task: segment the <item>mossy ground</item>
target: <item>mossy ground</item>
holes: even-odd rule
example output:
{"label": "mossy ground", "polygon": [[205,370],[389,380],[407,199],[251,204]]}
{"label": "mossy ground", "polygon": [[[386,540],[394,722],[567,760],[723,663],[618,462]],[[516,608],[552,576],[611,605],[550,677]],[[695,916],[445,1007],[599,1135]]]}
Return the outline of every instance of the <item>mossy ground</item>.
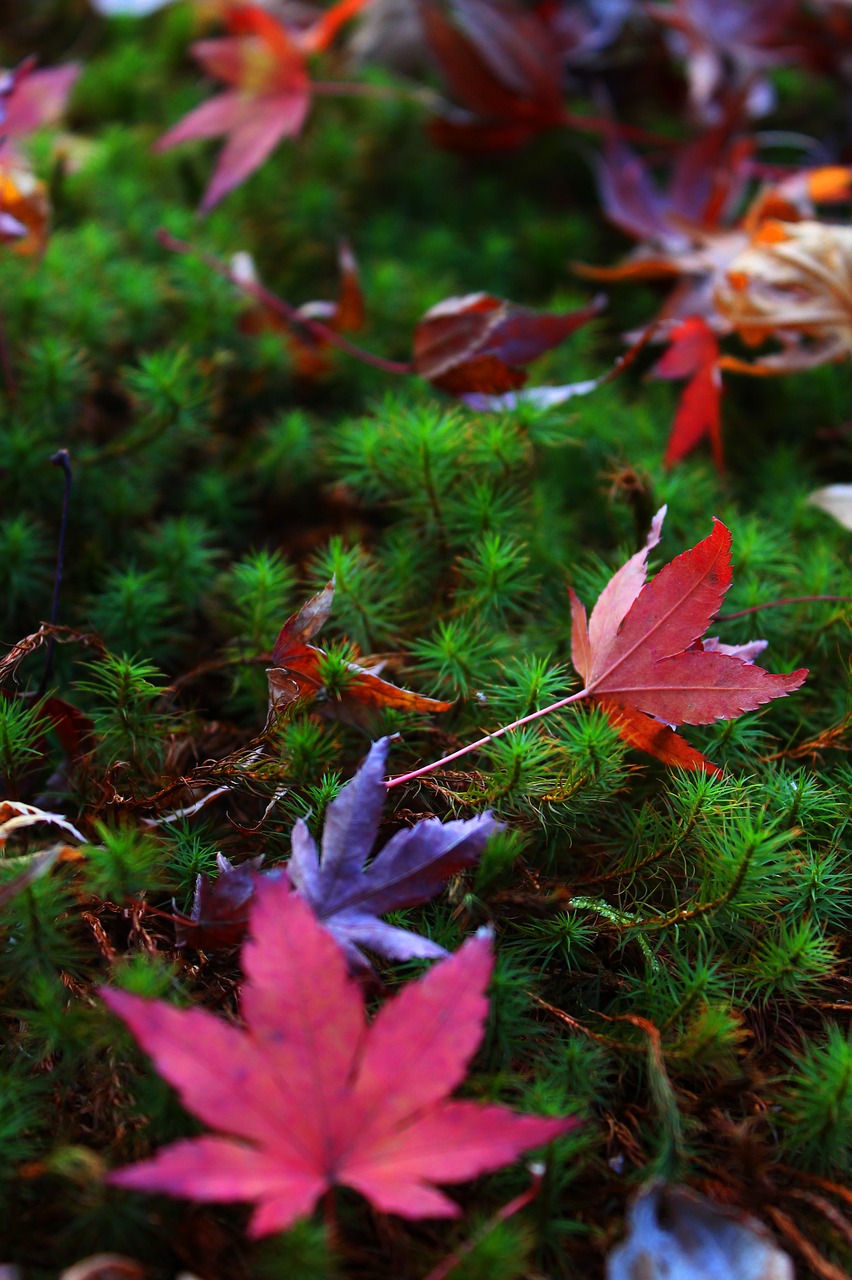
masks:
{"label": "mossy ground", "polygon": [[[96,26],[70,114],[69,164],[57,163],[54,137],[37,140],[37,166],[53,175],[54,230],[42,261],[2,257],[2,311],[19,385],[0,415],[0,595],[9,645],[48,616],[62,483],[48,456],[68,447],[75,480],[60,621],[102,637],[111,657],[72,643],[57,645],[50,687],[93,718],[94,746],[82,765],[64,773],[58,743],[44,755],[29,705],[10,698],[0,710],[0,755],[8,793],[61,810],[95,841],[82,862],[63,864],[3,909],[0,1258],[44,1276],[88,1253],[119,1248],[165,1275],[417,1278],[527,1182],[522,1166],[463,1189],[464,1223],[405,1225],[342,1193],[337,1239],[315,1222],[257,1247],[244,1242],[242,1209],[199,1208],[105,1189],[102,1172],[190,1129],[188,1118],[93,992],[103,981],[228,1013],[239,976],[236,953],[176,951],[169,911],[187,907],[197,873],[215,867],[215,853],[283,860],[297,814],[319,828],[325,806],[365,753],[367,737],[303,707],[267,729],[263,663],[283,619],[336,572],[336,607],[322,642],[391,654],[392,679],[458,704],[441,718],[381,714],[370,730],[400,734],[391,756],[398,773],[571,690],[567,582],[589,603],[666,501],[665,560],[707,534],[713,514],[732,528],[736,569],[727,612],[788,596],[852,593],[851,536],[806,502],[815,484],[851,478],[848,367],[770,381],[730,380],[724,408],[729,470],[720,477],[702,455],[669,472],[661,466],[676,390],[634,374],[560,410],[478,417],[409,379],[397,380],[336,355],[324,381],[300,381],[280,336],[240,333],[245,301],[197,260],[172,256],[154,238],[159,225],[222,257],[249,249],[265,282],[293,302],[336,294],[336,238],[354,243],[368,304],[367,348],[405,360],[416,319],[442,297],[482,289],[540,307],[573,306],[589,296],[571,261],[612,262],[625,246],[601,221],[587,160],[591,144],[556,133],[496,162],[432,149],[417,104],[391,98],[319,102],[305,132],[205,220],[192,213],[211,169],[206,145],[153,156],[149,144],[203,93],[187,57],[190,17],[180,5],[145,23]],[[653,1172],[689,1182],[761,1215],[807,1219],[807,1238],[838,1267],[848,1260],[848,1241],[806,1200],[849,1178],[852,1131],[852,1042],[844,1035],[850,997],[849,606],[814,603],[767,610],[719,627],[725,641],[769,638],[768,667],[812,669],[796,696],[689,737],[726,769],[722,780],[669,771],[624,749],[599,712],[569,709],[399,793],[391,821],[494,809],[508,824],[479,867],[411,920],[451,949],[484,920],[496,926],[498,957],[488,1034],[467,1087],[471,1095],[585,1120],[552,1154],[542,1194],[525,1214],[493,1230],[453,1274],[462,1278],[590,1277],[620,1233],[628,1193]],[[622,286],[605,317],[538,363],[536,381],[564,382],[597,374],[619,351],[618,333],[654,311],[656,295]],[[175,805],[157,794],[199,765],[230,794],[194,818],[146,828],[141,821]],[[39,686],[43,650],[21,666],[7,693]],[[381,974],[392,989],[417,967],[386,965]]]}

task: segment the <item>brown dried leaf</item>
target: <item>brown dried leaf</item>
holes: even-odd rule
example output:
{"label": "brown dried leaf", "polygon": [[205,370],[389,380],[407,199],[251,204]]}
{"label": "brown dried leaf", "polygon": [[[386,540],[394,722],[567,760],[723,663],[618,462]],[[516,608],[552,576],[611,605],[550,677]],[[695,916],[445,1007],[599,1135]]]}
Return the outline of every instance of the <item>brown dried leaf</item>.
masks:
{"label": "brown dried leaf", "polygon": [[785,222],[768,220],[762,224],[749,246],[736,256],[717,279],[713,300],[720,315],[750,345],[757,345],[773,335],[783,343],[783,350],[750,363],[727,356],[721,366],[743,372],[784,372],[806,368],[852,355],[852,228],[815,221]]}

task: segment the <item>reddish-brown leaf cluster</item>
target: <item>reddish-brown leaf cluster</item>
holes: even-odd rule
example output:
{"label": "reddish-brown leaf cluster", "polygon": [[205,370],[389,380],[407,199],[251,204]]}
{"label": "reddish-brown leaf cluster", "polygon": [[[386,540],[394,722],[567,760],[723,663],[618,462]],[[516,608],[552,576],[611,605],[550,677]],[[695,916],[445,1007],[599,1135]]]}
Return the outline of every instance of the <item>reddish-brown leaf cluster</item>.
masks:
{"label": "reddish-brown leaf cluster", "polygon": [[298,699],[310,699],[324,714],[353,723],[363,723],[366,714],[386,708],[427,714],[448,710],[452,704],[427,697],[398,687],[383,679],[366,663],[351,662],[347,664],[347,676],[343,688],[330,694],[323,679],[322,666],[328,655],[320,648],[310,643],[330,617],[335,586],[333,579],[284,623],[275,644],[272,657],[274,665],[268,673],[271,708],[278,711]]}

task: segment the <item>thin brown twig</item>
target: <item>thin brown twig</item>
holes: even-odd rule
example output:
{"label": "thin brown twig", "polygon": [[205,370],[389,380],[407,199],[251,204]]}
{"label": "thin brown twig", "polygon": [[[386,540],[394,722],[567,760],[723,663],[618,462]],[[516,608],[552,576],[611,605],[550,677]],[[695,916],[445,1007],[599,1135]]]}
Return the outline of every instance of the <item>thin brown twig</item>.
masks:
{"label": "thin brown twig", "polygon": [[306,332],[315,339],[334,346],[360,361],[384,372],[396,375],[410,375],[415,372],[411,362],[398,362],[389,360],[368,351],[347,339],[322,322],[312,317],[307,317],[294,306],[257,282],[241,279],[221,259],[174,236],[161,227],[156,234],[156,238],[163,247],[177,254],[196,257],[242,292],[251,296],[293,326]]}

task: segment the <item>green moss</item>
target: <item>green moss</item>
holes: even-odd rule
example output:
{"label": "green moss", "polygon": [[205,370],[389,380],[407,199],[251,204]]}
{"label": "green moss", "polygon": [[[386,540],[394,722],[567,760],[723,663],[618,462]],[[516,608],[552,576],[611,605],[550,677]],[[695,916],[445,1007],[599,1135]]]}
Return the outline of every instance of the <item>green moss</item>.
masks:
{"label": "green moss", "polygon": [[[91,842],[0,909],[3,1064],[0,1074],[0,1228],[6,1260],[45,1278],[87,1254],[118,1247],[162,1273],[361,1277],[392,1253],[399,1280],[415,1280],[469,1238],[475,1242],[453,1276],[596,1275],[622,1213],[625,1183],[656,1171],[691,1180],[723,1174],[749,1204],[813,1175],[841,1180],[850,1171],[850,1043],[830,1021],[847,1002],[852,876],[849,853],[849,606],[843,602],[783,604],[714,625],[727,643],[765,636],[770,670],[812,669],[803,690],[747,716],[686,734],[726,770],[722,778],[668,769],[627,749],[599,709],[572,707],[500,739],[396,797],[387,830],[423,815],[469,816],[490,806],[506,823],[475,870],[456,877],[443,898],[398,918],[452,950],[483,922],[495,926],[497,957],[486,1036],[466,1088],[471,1095],[584,1121],[548,1159],[540,1195],[518,1218],[494,1225],[492,1215],[528,1183],[521,1166],[461,1190],[464,1224],[407,1226],[373,1218],[356,1196],[341,1195],[339,1234],[310,1221],[259,1248],[245,1241],[243,1210],[196,1205],[189,1245],[182,1205],[110,1191],[102,1172],[192,1128],[183,1110],[96,997],[99,982],[237,1017],[239,973],[235,952],[175,947],[173,912],[190,910],[197,874],[216,874],[216,854],[283,863],[296,816],[319,835],[325,810],[379,732],[396,732],[390,767],[399,774],[574,691],[567,585],[590,606],[617,566],[642,543],[653,511],[670,506],[655,568],[706,535],[715,514],[733,530],[735,571],[725,614],[809,594],[852,595],[849,534],[806,502],[815,484],[850,477],[848,366],[780,379],[729,379],[724,408],[729,471],[720,477],[702,452],[671,471],[661,465],[678,390],[631,371],[593,395],[550,409],[477,415],[413,377],[393,377],[330,350],[328,373],[312,382],[300,374],[285,334],[248,332],[249,302],[199,258],[170,254],[155,236],[159,226],[222,258],[250,251],[263,281],[294,304],[336,296],[335,241],[345,235],[356,246],[367,303],[366,349],[407,361],[418,317],[444,297],[482,289],[550,310],[581,305],[592,295],[568,262],[613,261],[624,241],[602,225],[585,152],[564,130],[495,158],[455,156],[427,144],[421,104],[372,71],[377,97],[316,99],[303,139],[288,143],[206,220],[195,213],[218,142],[153,154],[155,137],[206,95],[186,46],[197,35],[193,6],[176,4],[142,23],[93,21],[69,122],[83,144],[57,169],[53,133],[36,140],[34,163],[52,182],[53,226],[44,256],[25,260],[4,249],[3,316],[17,387],[4,387],[0,420],[0,585],[6,645],[36,631],[50,608],[62,485],[49,456],[67,446],[75,475],[59,620],[84,634],[58,636],[48,690],[78,707],[83,720],[34,701],[46,655],[38,648],[8,677],[0,707],[0,771],[5,796],[62,810]],[[334,609],[321,635],[323,698],[269,709],[265,664],[283,621],[334,576]],[[563,382],[599,374],[621,350],[620,333],[655,311],[657,294],[623,287],[606,314],[540,361],[533,380]],[[352,659],[377,652],[391,680],[454,704],[437,716],[351,707]],[[791,114],[800,89],[821,119],[836,119],[814,77],[782,76],[782,111]],[[9,840],[0,880],[48,841],[29,829]],[[389,989],[422,967],[384,966]]]}

